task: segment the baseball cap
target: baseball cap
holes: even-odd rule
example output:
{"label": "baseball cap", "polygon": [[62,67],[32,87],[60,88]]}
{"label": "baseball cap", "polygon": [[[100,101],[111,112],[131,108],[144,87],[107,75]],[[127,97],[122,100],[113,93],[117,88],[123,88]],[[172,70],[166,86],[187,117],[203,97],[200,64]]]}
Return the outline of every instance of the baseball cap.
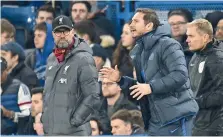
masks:
{"label": "baseball cap", "polygon": [[3,71],[4,72],[7,68],[7,61],[4,59],[6,58],[0,57],[1,69],[1,75]]}
{"label": "baseball cap", "polygon": [[61,28],[67,28],[71,30],[73,28],[73,24],[69,17],[62,15],[59,16],[53,20],[52,27],[53,27],[53,31],[55,31]]}

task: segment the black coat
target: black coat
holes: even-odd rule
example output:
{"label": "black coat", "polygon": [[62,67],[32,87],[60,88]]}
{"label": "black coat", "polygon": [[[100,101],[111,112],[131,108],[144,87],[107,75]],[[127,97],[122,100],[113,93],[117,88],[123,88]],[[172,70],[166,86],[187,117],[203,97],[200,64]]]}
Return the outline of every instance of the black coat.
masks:
{"label": "black coat", "polygon": [[[146,83],[150,84],[152,91],[151,95],[145,96],[139,100],[140,105],[146,130],[150,129],[150,123],[157,124],[161,127],[169,124],[184,117],[188,116],[192,116],[196,114],[198,110],[198,106],[196,102],[193,98],[193,95],[190,86],[188,72],[185,59],[184,54],[180,45],[175,39],[169,38],[170,37],[165,33],[169,31],[165,29],[165,26],[161,26],[157,28],[157,29],[142,36],[138,39],[135,46],[131,52],[130,55],[133,60],[133,63],[136,69],[137,81],[141,83]],[[122,77],[120,83],[122,89],[128,88],[137,82],[128,77]]]}
{"label": "black coat", "polygon": [[198,114],[195,120],[195,125],[194,129],[196,130],[209,131],[219,131],[223,132],[223,125],[222,127],[223,121],[223,45],[222,41],[221,43],[217,41],[212,41],[214,42],[210,42],[204,50],[196,52],[192,59],[191,60],[189,67],[189,71],[191,82],[191,86],[197,101],[200,109],[199,110]]}
{"label": "black coat", "polygon": [[20,62],[15,68],[13,68],[12,72],[10,74],[11,77],[19,80],[29,87],[30,90],[35,87],[39,86],[38,79],[34,71],[23,63],[24,62]]}

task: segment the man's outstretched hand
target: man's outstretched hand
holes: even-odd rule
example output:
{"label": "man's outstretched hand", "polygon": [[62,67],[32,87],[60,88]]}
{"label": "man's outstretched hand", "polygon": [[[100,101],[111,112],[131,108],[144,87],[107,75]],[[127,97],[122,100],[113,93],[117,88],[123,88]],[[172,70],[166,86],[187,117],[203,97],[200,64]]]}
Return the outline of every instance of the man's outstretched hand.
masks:
{"label": "man's outstretched hand", "polygon": [[120,73],[116,64],[115,69],[107,67],[103,67],[100,71],[99,73],[101,74],[100,78],[106,78],[114,82],[119,82],[121,78]]}
{"label": "man's outstretched hand", "polygon": [[133,91],[129,94],[133,96],[133,98],[136,98],[137,96],[137,100],[141,99],[143,96],[148,95],[152,93],[150,85],[148,84],[137,83],[137,85],[135,85],[129,88],[129,89]]}

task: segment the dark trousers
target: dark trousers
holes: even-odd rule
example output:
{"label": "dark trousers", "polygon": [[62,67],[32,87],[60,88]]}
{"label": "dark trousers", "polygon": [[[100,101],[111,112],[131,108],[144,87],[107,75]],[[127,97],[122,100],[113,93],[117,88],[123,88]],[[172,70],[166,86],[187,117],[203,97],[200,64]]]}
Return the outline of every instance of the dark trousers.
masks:
{"label": "dark trousers", "polygon": [[192,134],[193,122],[194,118],[192,117],[185,117],[187,118],[183,118],[175,122],[162,127],[161,127],[158,125],[151,123],[150,122],[148,134],[152,136],[191,136]]}

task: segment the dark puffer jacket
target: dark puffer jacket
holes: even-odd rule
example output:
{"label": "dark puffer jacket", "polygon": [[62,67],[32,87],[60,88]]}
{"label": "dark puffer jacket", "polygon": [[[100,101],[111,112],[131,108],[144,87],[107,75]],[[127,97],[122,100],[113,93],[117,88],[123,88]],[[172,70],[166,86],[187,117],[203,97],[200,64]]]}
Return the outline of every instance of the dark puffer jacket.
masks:
{"label": "dark puffer jacket", "polygon": [[63,62],[59,64],[54,54],[51,54],[48,61],[46,72],[46,81],[44,89],[44,105],[43,113],[41,119],[43,124],[44,130],[45,135],[65,135],[86,136],[91,135],[91,129],[89,121],[96,108],[95,104],[100,104],[100,99],[99,94],[100,90],[98,80],[98,73],[92,55],[92,51],[88,45],[82,40],[75,37],[75,41],[73,50],[69,53],[68,53]]}
{"label": "dark puffer jacket", "polygon": [[[141,83],[146,83],[150,84],[152,91],[150,95],[144,97],[139,101],[142,112],[146,130],[150,129],[150,123],[157,124],[161,127],[167,125],[184,117],[188,116],[192,116],[196,114],[198,110],[198,106],[196,102],[193,98],[192,92],[190,88],[190,83],[184,55],[182,48],[178,42],[171,38],[169,38],[165,26],[160,26],[155,30],[144,35],[139,38],[135,46],[131,52],[130,55],[133,60],[133,63],[136,69],[137,81]],[[137,83],[129,77],[122,77],[120,82],[121,88],[125,89]]]}
{"label": "dark puffer jacket", "polygon": [[[196,134],[195,132],[200,130],[201,131],[209,132],[218,131],[223,132],[223,45],[222,41],[221,43],[217,41],[212,41],[214,42],[210,42],[204,50],[196,52],[192,59],[191,60],[189,67],[189,71],[191,82],[191,86],[197,101],[200,109],[196,118],[195,121],[194,133]],[[215,135],[217,134],[212,134]]]}

